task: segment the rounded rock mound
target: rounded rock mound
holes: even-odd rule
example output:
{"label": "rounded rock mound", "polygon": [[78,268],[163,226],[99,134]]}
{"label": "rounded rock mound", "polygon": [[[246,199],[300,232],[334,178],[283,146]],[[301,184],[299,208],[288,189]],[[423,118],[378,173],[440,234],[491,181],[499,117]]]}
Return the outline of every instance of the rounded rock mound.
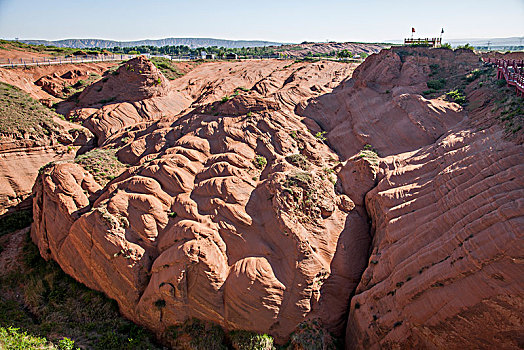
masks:
{"label": "rounded rock mound", "polygon": [[117,69],[101,80],[85,89],[79,96],[79,106],[87,106],[121,101],[132,102],[138,101],[154,97],[158,97],[167,95],[169,90],[169,82],[155,66],[153,63],[143,56],[139,56],[128,61]]}

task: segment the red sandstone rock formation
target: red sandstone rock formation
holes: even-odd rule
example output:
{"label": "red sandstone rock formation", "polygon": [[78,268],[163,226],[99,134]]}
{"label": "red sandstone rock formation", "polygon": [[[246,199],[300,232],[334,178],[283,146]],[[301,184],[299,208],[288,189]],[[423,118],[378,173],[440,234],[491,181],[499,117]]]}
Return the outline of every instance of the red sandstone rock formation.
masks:
{"label": "red sandstone rock formation", "polygon": [[[400,48],[369,57],[349,81],[350,67],[335,63],[293,64],[283,62],[206,64],[163,87],[148,84],[147,76],[131,91],[120,91],[145,98],[130,102],[96,103],[96,90],[86,91],[86,103],[71,110],[96,133],[104,147],[119,146],[119,160],[133,165],[103,188],[78,164],[60,164],[47,168],[35,183],[33,238],[44,257],[55,259],[68,274],[117,300],[124,315],[162,334],[167,326],[195,317],[216,322],[229,329],[246,329],[270,333],[282,342],[303,319],[319,319],[327,329],[341,334],[345,326],[347,348],[456,348],[487,347],[517,348],[522,345],[522,229],[523,219],[522,145],[507,137],[492,117],[484,117],[494,103],[469,87],[468,94],[479,107],[466,109],[443,99],[425,99],[421,94],[431,73],[430,64],[446,71],[449,79],[457,79],[481,64],[470,51],[459,51]],[[328,131],[328,142],[338,155],[322,142],[321,129]],[[370,143],[384,159],[361,149]],[[116,79],[136,79],[128,71]]]}
{"label": "red sandstone rock formation", "polygon": [[[331,171],[338,156],[309,132],[293,112],[295,106],[304,99],[329,90],[348,75],[351,65],[335,63],[302,64],[283,70],[286,62],[273,61],[269,68],[255,62],[253,72],[238,63],[225,65],[242,70],[242,78],[220,79],[221,88],[233,96],[228,101],[205,104],[216,92],[200,95],[189,113],[148,123],[128,135],[134,139],[118,152],[121,159],[135,165],[101,190],[89,173],[76,164],[60,164],[45,170],[35,185],[33,237],[44,257],[56,260],[66,272],[92,288],[103,291],[118,302],[125,315],[159,332],[190,317],[214,321],[229,329],[245,329],[271,333],[283,341],[303,319],[319,318],[332,330],[342,335],[351,291],[355,288],[366,262],[369,242],[366,214],[355,210],[351,198],[335,192]],[[175,82],[165,96],[151,96],[136,103],[158,106],[168,96],[174,97]],[[126,65],[119,69],[121,73],[104,82],[117,86],[111,79],[132,79]],[[80,96],[80,104],[97,99],[84,97],[96,93],[96,83]],[[112,137],[113,129],[94,129],[102,137]],[[104,123],[115,114],[101,114],[100,125]],[[198,83],[204,91],[217,82]],[[234,93],[238,86],[253,90]],[[114,102],[114,109],[123,108],[124,103]],[[211,65],[202,69],[225,69]],[[149,65],[141,58],[136,64]],[[135,85],[142,94],[144,85]],[[185,81],[195,80],[189,73]]]}
{"label": "red sandstone rock formation", "polygon": [[451,127],[464,118],[459,105],[437,99],[429,100],[422,96],[422,92],[428,89],[426,85],[431,71],[429,65],[436,65],[439,71],[448,71],[450,75],[461,75],[479,66],[479,59],[473,52],[466,50],[453,51],[445,49],[432,50],[408,48],[400,48],[393,50],[386,50],[377,55],[372,55],[356,69],[351,80],[343,82],[330,94],[323,95],[309,103],[300,114],[312,118],[328,132],[327,136],[331,146],[345,158],[350,157],[362,149],[365,144],[371,144],[383,156],[409,151],[434,142]]}
{"label": "red sandstone rock formation", "polygon": [[378,185],[366,195],[366,204],[373,223],[373,247],[369,262],[352,302],[346,337],[349,348],[517,348],[522,345],[524,290],[522,257],[523,245],[524,183],[522,179],[524,159],[522,147],[502,139],[503,132],[496,126],[480,132],[462,127],[449,132],[436,143],[413,152],[387,157],[384,161]]}

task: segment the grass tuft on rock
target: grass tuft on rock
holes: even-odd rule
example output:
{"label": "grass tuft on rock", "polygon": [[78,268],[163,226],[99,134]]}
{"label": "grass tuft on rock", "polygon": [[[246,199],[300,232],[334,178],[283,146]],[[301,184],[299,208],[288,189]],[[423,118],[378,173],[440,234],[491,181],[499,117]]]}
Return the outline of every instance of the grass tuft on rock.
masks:
{"label": "grass tuft on rock", "polygon": [[273,350],[273,338],[266,334],[259,334],[254,332],[242,330],[237,330],[229,333],[229,338],[231,342],[232,347],[236,350]]}
{"label": "grass tuft on rock", "polygon": [[115,154],[117,150],[109,149],[101,149],[97,148],[77,157],[74,161],[81,165],[92,174],[96,181],[103,186],[120,174],[127,167],[119,161]]}
{"label": "grass tuft on rock", "polygon": [[153,57],[152,59],[151,57],[151,62],[159,69],[166,78],[170,80],[174,80],[184,75],[183,73],[182,73],[175,67],[170,59],[161,57]]}

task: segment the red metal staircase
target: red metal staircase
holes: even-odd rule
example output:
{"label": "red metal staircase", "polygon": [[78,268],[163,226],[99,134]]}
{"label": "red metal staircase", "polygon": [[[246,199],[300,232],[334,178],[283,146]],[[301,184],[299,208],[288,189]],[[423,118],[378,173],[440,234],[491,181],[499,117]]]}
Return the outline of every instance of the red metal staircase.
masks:
{"label": "red metal staircase", "polygon": [[524,97],[524,60],[514,60],[496,59],[488,58],[486,62],[494,64],[497,68],[497,79],[504,79],[509,87],[515,87],[516,92],[517,96]]}

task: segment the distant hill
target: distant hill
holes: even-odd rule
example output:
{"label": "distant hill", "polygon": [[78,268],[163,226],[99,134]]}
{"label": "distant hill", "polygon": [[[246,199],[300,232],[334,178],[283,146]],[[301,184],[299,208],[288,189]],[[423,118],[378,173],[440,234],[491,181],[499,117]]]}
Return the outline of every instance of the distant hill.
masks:
{"label": "distant hill", "polygon": [[453,46],[463,45],[468,43],[476,48],[486,49],[489,43],[489,48],[495,50],[516,49],[524,45],[524,37],[510,37],[508,38],[490,38],[484,39],[480,38],[460,39],[452,39],[446,40]]}
{"label": "distant hill", "polygon": [[282,43],[265,41],[247,40],[230,40],[207,38],[168,38],[164,39],[152,40],[123,41],[119,41],[96,39],[67,39],[54,41],[42,40],[18,40],[21,42],[28,44],[77,48],[81,49],[88,48],[96,48],[130,47],[148,45],[160,47],[165,46],[176,46],[183,45],[191,47],[189,48],[208,47],[215,46],[219,47],[234,48],[250,47],[275,46],[282,45]]}

